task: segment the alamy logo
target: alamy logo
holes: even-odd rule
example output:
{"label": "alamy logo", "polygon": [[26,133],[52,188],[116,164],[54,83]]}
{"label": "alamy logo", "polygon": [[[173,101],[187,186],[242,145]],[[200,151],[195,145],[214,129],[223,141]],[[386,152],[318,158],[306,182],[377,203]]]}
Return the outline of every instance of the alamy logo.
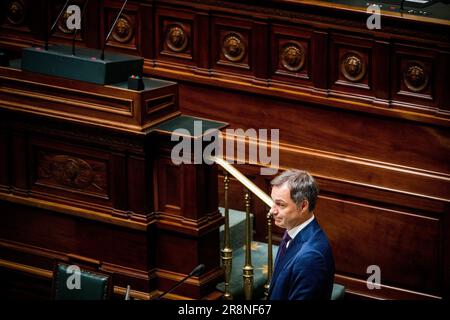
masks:
{"label": "alamy logo", "polygon": [[[173,131],[171,137],[171,141],[181,141],[172,148],[171,155],[172,162],[177,165],[182,163],[187,164],[199,164],[204,163],[209,164],[213,163],[212,157],[228,159],[237,159],[236,164],[246,164],[246,145],[248,140],[248,163],[261,165],[260,172],[263,175],[272,175],[277,173],[279,168],[279,129],[260,129],[256,130],[251,128],[245,131],[242,129],[225,129],[226,143],[224,147],[224,138],[222,132],[216,129],[209,129],[203,132],[203,121],[194,121],[194,128],[193,137],[203,137],[200,139],[195,139],[192,143],[191,134],[187,129],[180,128]],[[205,142],[210,142],[205,145]]]}
{"label": "alamy logo", "polygon": [[73,30],[75,29],[80,30],[81,28],[81,11],[79,6],[77,5],[69,5],[66,11],[68,15],[67,22],[66,20],[66,25],[69,30]]}
{"label": "alamy logo", "polygon": [[369,6],[368,7],[366,11],[370,15],[367,20],[366,23],[367,28],[371,30],[376,29],[381,29],[381,21],[380,8],[377,4],[373,4]]}
{"label": "alamy logo", "polygon": [[368,289],[372,290],[375,289],[381,289],[381,270],[379,266],[377,265],[369,265],[367,268],[366,272],[367,274],[371,274],[367,279],[366,284]]}
{"label": "alamy logo", "polygon": [[71,265],[67,267],[66,273],[71,275],[67,278],[66,283],[67,288],[70,290],[76,289],[79,290],[81,289],[81,272],[80,268],[76,265]]}

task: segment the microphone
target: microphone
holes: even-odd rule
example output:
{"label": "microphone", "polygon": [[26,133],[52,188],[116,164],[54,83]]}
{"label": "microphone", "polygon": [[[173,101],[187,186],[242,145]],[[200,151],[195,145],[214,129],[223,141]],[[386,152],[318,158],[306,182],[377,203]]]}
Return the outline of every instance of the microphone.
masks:
{"label": "microphone", "polygon": [[[79,29],[75,29],[74,34],[72,41],[72,55],[75,55],[75,43],[78,30]],[[82,23],[85,13],[89,0],[86,0],[86,1],[83,7],[83,11],[80,18],[81,22]]]}
{"label": "microphone", "polygon": [[129,285],[127,285],[127,287],[125,295],[125,300],[130,300],[130,292],[131,286]]}
{"label": "microphone", "polygon": [[115,20],[112,25],[104,42],[101,55],[101,60],[104,60],[104,53],[107,42],[118,20],[122,13],[124,8],[127,3],[128,0],[125,0]]}
{"label": "microphone", "polygon": [[47,52],[48,48],[48,45],[49,39],[57,23],[61,17],[65,9],[68,4],[69,0],[66,0],[66,1],[58,15],[49,32],[46,33],[45,45],[45,49]]}
{"label": "microphone", "polygon": [[177,283],[171,288],[160,295],[154,300],[159,300],[164,296],[172,291],[187,280],[189,278],[194,276],[198,276],[202,274],[204,272],[205,266],[204,264],[200,264],[194,268],[187,276]]}

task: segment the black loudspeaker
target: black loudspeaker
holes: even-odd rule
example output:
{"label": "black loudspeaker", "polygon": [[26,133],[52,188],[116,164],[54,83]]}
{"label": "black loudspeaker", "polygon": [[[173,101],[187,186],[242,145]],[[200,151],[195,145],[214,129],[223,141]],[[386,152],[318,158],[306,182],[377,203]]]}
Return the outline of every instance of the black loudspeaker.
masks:
{"label": "black loudspeaker", "polygon": [[144,84],[143,80],[141,76],[137,76],[133,75],[128,78],[128,89],[139,91],[143,90],[144,88]]}

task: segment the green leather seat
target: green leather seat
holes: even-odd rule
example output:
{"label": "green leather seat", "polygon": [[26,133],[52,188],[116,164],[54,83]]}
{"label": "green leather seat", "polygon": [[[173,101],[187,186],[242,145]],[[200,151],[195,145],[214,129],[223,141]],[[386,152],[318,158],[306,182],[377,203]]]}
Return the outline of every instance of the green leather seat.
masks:
{"label": "green leather seat", "polygon": [[79,286],[75,286],[74,277],[78,275],[72,270],[68,270],[69,265],[64,263],[57,263],[54,273],[53,286],[53,298],[56,300],[105,300],[110,298],[112,286],[111,276],[92,271],[85,270],[80,268],[79,279]]}
{"label": "green leather seat", "polygon": [[333,285],[332,295],[331,300],[340,300],[344,299],[345,291],[345,287],[339,284],[335,283]]}

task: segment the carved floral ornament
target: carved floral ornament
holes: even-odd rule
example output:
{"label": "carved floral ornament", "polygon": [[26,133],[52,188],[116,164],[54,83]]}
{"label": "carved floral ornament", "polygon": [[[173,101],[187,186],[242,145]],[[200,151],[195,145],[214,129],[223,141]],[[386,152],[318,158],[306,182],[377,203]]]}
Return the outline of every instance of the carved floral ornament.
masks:
{"label": "carved floral ornament", "polygon": [[[59,21],[58,22],[57,26],[60,31],[64,33],[69,34],[73,33],[75,29],[73,30],[68,29],[67,26],[67,20],[71,14],[66,11],[65,11],[63,15]],[[59,10],[63,9],[61,8],[57,9]]]}
{"label": "carved floral ornament", "polygon": [[404,82],[408,89],[414,92],[419,92],[423,90],[428,84],[429,77],[427,72],[425,70],[423,64],[417,61],[410,61],[406,66],[404,70],[403,76]]}
{"label": "carved floral ornament", "polygon": [[281,52],[281,61],[283,66],[289,71],[296,72],[302,69],[304,65],[305,59],[305,52],[303,47],[300,43],[296,42],[288,42],[283,48]]}
{"label": "carved floral ornament", "polygon": [[233,32],[225,35],[223,39],[222,46],[222,51],[224,55],[228,60],[233,62],[237,62],[241,61],[244,57],[246,53],[246,46],[243,40],[243,36],[238,33]]}
{"label": "carved floral ornament", "polygon": [[25,8],[22,2],[20,1],[12,1],[9,5],[8,7],[7,18],[10,23],[15,25],[19,25],[22,24],[25,19]]}
{"label": "carved floral ornament", "polygon": [[341,71],[345,78],[353,82],[359,81],[364,77],[366,70],[366,66],[359,53],[351,51],[345,54],[341,61]]}
{"label": "carved floral ornament", "polygon": [[166,33],[166,40],[165,40],[167,47],[171,50],[175,52],[182,52],[186,50],[189,41],[187,35],[182,26],[178,24],[174,24],[174,25],[169,26]]}
{"label": "carved floral ornament", "polygon": [[118,20],[116,25],[112,33],[112,37],[118,42],[123,43],[127,43],[132,37],[134,33],[134,27],[132,23],[131,22],[132,20],[128,15],[122,14]]}
{"label": "carved floral ornament", "polygon": [[[85,189],[94,184],[94,173],[92,167],[85,161],[79,158],[63,155],[50,155],[40,154],[40,160],[38,170],[38,178],[47,178],[54,179],[59,185],[81,189]],[[96,185],[97,189],[101,189],[100,187]]]}

